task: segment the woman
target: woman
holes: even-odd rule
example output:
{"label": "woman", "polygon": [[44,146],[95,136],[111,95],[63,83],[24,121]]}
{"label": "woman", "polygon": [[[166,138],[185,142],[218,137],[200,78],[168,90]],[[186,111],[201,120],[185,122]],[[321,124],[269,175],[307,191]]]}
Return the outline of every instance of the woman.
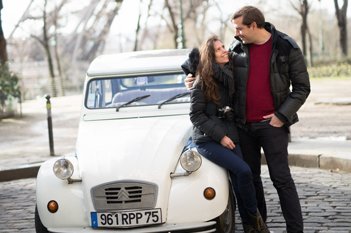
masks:
{"label": "woman", "polygon": [[200,60],[197,67],[196,80],[191,95],[191,100],[190,119],[194,125],[193,136],[193,140],[200,154],[209,160],[228,170],[236,197],[245,232],[269,232],[260,214],[257,210],[257,205],[251,171],[248,165],[243,161],[241,151],[238,142],[238,135],[236,127],[234,123],[233,114],[234,80],[230,69],[228,53],[223,44],[216,36],[212,36],[202,44],[200,51]]}

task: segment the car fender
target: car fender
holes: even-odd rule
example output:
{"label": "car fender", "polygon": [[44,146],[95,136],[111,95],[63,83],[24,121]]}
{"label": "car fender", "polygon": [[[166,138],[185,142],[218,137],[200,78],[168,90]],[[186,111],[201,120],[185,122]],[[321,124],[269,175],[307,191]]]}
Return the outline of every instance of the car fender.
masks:
{"label": "car fender", "polygon": [[[198,221],[209,221],[219,216],[225,209],[228,203],[229,187],[229,183],[227,171],[203,157],[200,169],[187,176],[173,177],[170,193],[168,211],[168,217],[167,221],[171,223],[174,222],[185,222],[194,221],[194,217]],[[214,199],[210,200],[205,199],[204,194],[204,189],[211,186],[216,191],[216,195]],[[210,211],[203,211],[205,210],[212,210]]]}
{"label": "car fender", "polygon": [[[53,170],[53,164],[59,158],[55,158],[47,161],[42,164],[38,172],[36,186],[36,196],[38,212],[43,225],[49,229],[52,227],[60,227],[64,225],[74,227],[89,226],[89,221],[87,214],[86,216],[87,211],[84,204],[84,196],[81,182],[78,182],[70,184],[65,180],[61,180],[54,175]],[[58,203],[58,209],[56,213],[49,213],[47,206],[49,201],[54,200]]]}

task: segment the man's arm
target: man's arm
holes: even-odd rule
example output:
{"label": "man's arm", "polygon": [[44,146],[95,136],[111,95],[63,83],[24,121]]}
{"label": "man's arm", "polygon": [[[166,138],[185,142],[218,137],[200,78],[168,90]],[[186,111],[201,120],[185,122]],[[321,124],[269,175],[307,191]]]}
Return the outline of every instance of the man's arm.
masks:
{"label": "man's arm", "polygon": [[279,108],[277,113],[282,115],[289,121],[291,120],[293,115],[297,113],[297,112],[306,100],[310,92],[310,83],[309,76],[305,62],[304,57],[300,49],[292,49],[289,56],[289,74],[291,82],[292,88],[291,92],[283,103]]}

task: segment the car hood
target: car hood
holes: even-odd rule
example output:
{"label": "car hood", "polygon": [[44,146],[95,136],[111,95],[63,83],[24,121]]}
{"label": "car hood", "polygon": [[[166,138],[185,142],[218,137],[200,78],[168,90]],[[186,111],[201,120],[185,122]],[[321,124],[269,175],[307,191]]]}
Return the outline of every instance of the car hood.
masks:
{"label": "car hood", "polygon": [[191,123],[187,114],[186,115],[146,117],[147,118],[115,119],[98,121],[81,121],[79,128],[77,144],[77,152],[79,163],[79,167],[83,181],[88,187],[103,183],[119,180],[142,180],[159,184],[164,183],[165,179],[170,179],[169,175],[174,169],[177,163],[179,156],[191,133]]}

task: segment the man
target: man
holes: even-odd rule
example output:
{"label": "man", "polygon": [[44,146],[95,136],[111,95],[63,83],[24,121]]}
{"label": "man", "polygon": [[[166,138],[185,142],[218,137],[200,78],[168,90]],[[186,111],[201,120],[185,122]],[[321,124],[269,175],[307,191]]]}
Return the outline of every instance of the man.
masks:
{"label": "man", "polygon": [[[265,221],[267,217],[267,213],[263,187],[261,179],[261,148],[263,149],[266,159],[271,179],[280,199],[281,208],[286,222],[287,232],[303,232],[303,222],[300,203],[294,182],[291,175],[288,163],[288,150],[289,126],[299,121],[296,112],[304,103],[310,92],[310,86],[309,77],[302,52],[294,40],[283,33],[276,30],[274,26],[265,21],[264,16],[260,10],[251,6],[245,6],[233,14],[232,21],[235,31],[235,39],[230,48],[233,53],[233,66],[236,89],[235,102],[236,119],[239,129],[240,143],[245,160],[249,165],[253,174],[259,211]],[[185,82],[187,87],[192,87],[192,79],[188,76]]]}

